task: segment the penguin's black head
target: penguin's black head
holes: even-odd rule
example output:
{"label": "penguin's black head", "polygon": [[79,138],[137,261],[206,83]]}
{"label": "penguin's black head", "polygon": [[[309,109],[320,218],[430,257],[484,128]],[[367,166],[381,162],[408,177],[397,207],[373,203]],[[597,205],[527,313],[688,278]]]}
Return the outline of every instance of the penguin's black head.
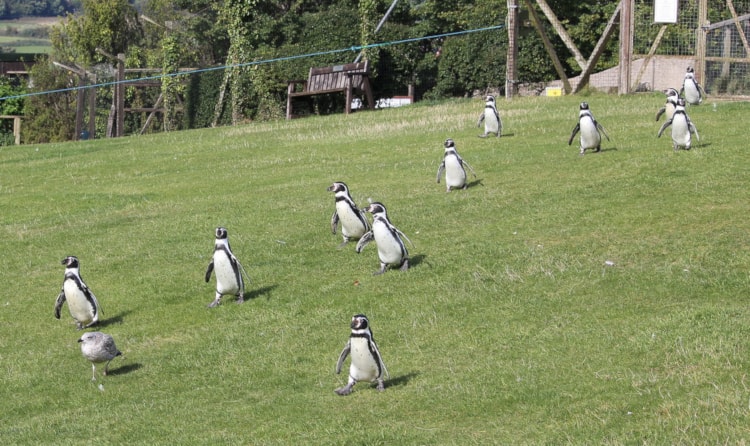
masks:
{"label": "penguin's black head", "polygon": [[489,102],[490,102],[494,103],[495,101],[495,97],[493,95],[489,95],[486,97],[486,101]]}
{"label": "penguin's black head", "polygon": [[688,67],[686,72],[689,73],[694,73],[694,68],[690,66]]}
{"label": "penguin's black head", "polygon": [[378,202],[372,202],[369,206],[361,210],[365,211],[363,212],[368,212],[374,214],[383,213],[387,212],[385,207],[382,203]]}
{"label": "penguin's black head", "polygon": [[671,97],[678,96],[679,93],[678,92],[675,88],[670,88],[664,91],[667,97]]}
{"label": "penguin's black head", "polygon": [[67,267],[68,268],[75,268],[79,267],[79,261],[77,257],[73,256],[68,256],[61,261],[61,264]]}
{"label": "penguin's black head", "polygon": [[363,314],[357,314],[352,317],[351,328],[357,330],[363,330],[369,328],[369,322],[367,317]]}
{"label": "penguin's black head", "polygon": [[444,145],[445,148],[451,148],[455,147],[455,142],[450,138],[449,138],[445,140]]}
{"label": "penguin's black head", "polygon": [[686,103],[685,99],[683,98],[679,98],[677,101],[677,105],[680,106],[685,107]]}
{"label": "penguin's black head", "polygon": [[586,102],[582,102],[580,105],[580,110],[588,110],[589,108],[589,104]]}
{"label": "penguin's black head", "polygon": [[337,193],[335,192],[340,192],[345,191],[343,192],[348,192],[348,188],[346,184],[342,182],[334,182],[332,185],[327,188],[327,191]]}
{"label": "penguin's black head", "polygon": [[215,231],[215,235],[216,239],[225,239],[228,237],[228,233],[226,228],[222,227],[217,227]]}

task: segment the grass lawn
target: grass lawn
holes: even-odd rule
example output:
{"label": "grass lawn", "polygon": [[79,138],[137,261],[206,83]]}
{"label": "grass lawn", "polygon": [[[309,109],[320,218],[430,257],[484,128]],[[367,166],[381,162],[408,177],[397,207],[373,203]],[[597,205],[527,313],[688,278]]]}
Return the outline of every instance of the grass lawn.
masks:
{"label": "grass lawn", "polygon": [[[707,102],[688,110],[702,137],[691,151],[673,152],[668,130],[659,140],[654,115],[664,102],[663,94],[498,100],[506,135],[482,140],[475,125],[484,101],[467,99],[378,111],[115,139],[0,148],[0,250],[4,253],[6,290],[0,300],[0,363],[3,369],[1,438],[8,444],[417,444],[744,444],[750,442],[750,305],[750,221],[747,119],[750,102]],[[325,187],[344,180],[361,207],[370,199],[386,204],[391,221],[413,241],[410,271],[373,276],[379,265],[374,244],[356,255],[353,242],[341,251],[329,225],[335,202]],[[82,275],[105,309],[99,330],[112,335],[124,355],[112,361],[109,375],[92,382],[90,364],[81,356],[77,331],[65,305],[61,321],[52,316],[63,275],[62,258],[78,255]],[[357,383],[351,396],[340,397],[332,391],[346,382],[346,373],[334,375],[335,362],[348,337],[350,316],[365,312],[391,375],[382,394],[369,383]],[[214,227],[227,226],[232,248],[252,278],[242,306],[226,296],[218,308],[208,309],[215,285],[202,280],[212,252]],[[468,189],[447,193],[434,177],[448,136],[479,176]],[[566,145],[583,99],[612,137],[598,154],[578,155],[577,143]]]}

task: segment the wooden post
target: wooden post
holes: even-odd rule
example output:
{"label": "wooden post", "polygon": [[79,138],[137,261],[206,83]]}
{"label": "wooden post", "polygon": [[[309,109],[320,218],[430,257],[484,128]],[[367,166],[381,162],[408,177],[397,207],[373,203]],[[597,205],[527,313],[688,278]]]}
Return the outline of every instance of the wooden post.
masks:
{"label": "wooden post", "polygon": [[13,129],[15,140],[15,145],[20,145],[21,143],[21,121],[22,117],[20,116],[14,116],[14,120]]}
{"label": "wooden post", "polygon": [[578,64],[582,70],[586,69],[587,62],[565,29],[562,23],[558,20],[556,16],[545,0],[535,0],[540,7],[547,18],[550,22],[560,38],[562,39],[568,49],[570,50]]}
{"label": "wooden post", "polygon": [[554,66],[563,84],[563,88],[566,94],[571,94],[572,89],[564,69],[556,53],[552,44],[543,28],[535,9],[530,0],[525,0],[531,21],[541,38],[548,54],[552,60]]}
{"label": "wooden post", "polygon": [[702,82],[705,89],[705,70],[706,44],[708,21],[707,17],[708,15],[708,0],[699,0],[698,11],[698,26],[695,32],[696,34],[696,66],[694,67],[695,75],[699,82]]}
{"label": "wooden post", "polygon": [[619,63],[619,94],[627,94],[630,92],[631,80],[631,66],[633,50],[634,14],[633,16],[634,6],[634,0],[621,0],[620,25],[620,40]]}
{"label": "wooden post", "polygon": [[79,140],[83,129],[83,115],[85,108],[85,96],[86,76],[79,74],[79,79],[78,84],[76,104],[75,133],[73,136],[73,140],[75,141]]}
{"label": "wooden post", "polygon": [[[92,86],[89,90],[89,122],[88,120],[89,128],[89,138],[91,139],[95,138],[96,128],[96,88]],[[97,81],[96,75],[92,75],[92,84],[96,85]]]}
{"label": "wooden post", "polygon": [[516,95],[518,73],[516,64],[518,52],[517,36],[518,32],[518,24],[519,4],[518,0],[508,0],[507,4],[508,10],[507,20],[508,36],[508,43],[505,86],[505,93],[506,99],[511,99]]}
{"label": "wooden post", "polygon": [[116,129],[115,136],[119,137],[124,136],[124,107],[125,87],[124,83],[125,77],[125,55],[121,53],[117,54],[118,69],[117,74],[116,97]]}

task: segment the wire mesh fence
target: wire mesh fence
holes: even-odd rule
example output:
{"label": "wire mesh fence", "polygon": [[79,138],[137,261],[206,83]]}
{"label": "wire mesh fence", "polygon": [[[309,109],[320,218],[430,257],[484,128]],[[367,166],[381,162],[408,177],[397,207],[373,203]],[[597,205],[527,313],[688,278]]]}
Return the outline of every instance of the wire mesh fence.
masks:
{"label": "wire mesh fence", "polygon": [[635,89],[651,89],[680,88],[687,67],[694,67],[699,79],[708,94],[717,96],[738,97],[750,95],[750,49],[747,44],[750,33],[750,0],[681,0],[677,2],[676,23],[656,23],[654,15],[655,5],[660,0],[643,0],[636,3],[633,66],[638,72],[634,85]]}

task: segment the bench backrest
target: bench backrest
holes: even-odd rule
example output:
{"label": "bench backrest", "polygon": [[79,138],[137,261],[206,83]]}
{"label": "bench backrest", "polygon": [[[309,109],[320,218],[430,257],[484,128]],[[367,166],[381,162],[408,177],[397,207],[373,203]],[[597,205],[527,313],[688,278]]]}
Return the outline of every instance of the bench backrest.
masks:
{"label": "bench backrest", "polygon": [[363,62],[359,62],[326,67],[314,67],[310,69],[306,89],[307,92],[341,89],[347,86],[348,75],[351,75],[352,85],[355,89],[361,89],[363,82],[363,75],[369,75],[369,65],[367,60]]}

